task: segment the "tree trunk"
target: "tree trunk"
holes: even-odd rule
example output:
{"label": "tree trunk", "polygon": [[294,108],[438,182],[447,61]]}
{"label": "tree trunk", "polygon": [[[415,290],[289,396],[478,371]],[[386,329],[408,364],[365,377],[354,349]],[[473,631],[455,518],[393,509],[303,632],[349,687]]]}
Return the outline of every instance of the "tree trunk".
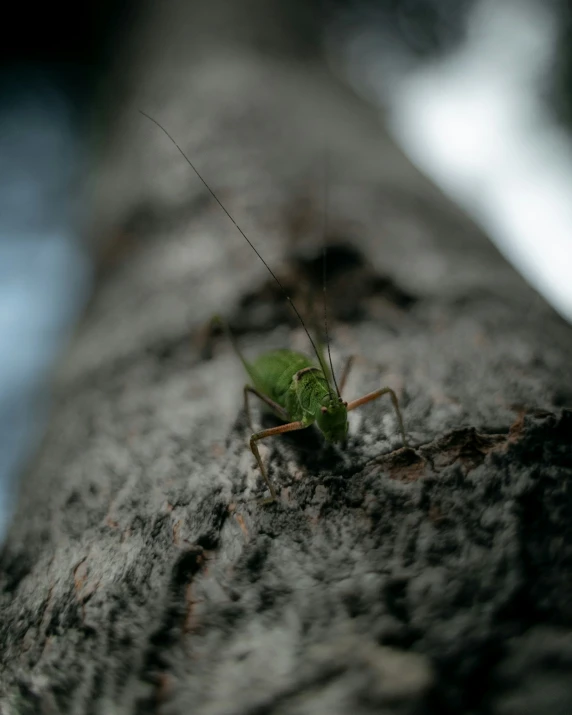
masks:
{"label": "tree trunk", "polygon": [[[16,713],[311,714],[426,713],[562,714],[572,712],[572,415],[572,330],[533,292],[479,232],[413,169],[379,129],[375,115],[315,63],[212,50],[198,57],[191,43],[165,47],[145,41],[100,176],[98,235],[118,237],[85,320],[58,374],[54,414],[41,451],[22,483],[18,508],[1,559],[1,715]],[[303,332],[266,270],[167,138],[135,109],[141,108],[162,121],[278,275],[303,313],[320,285],[319,259],[324,217],[323,147],[329,152],[327,228],[330,328],[335,367],[350,353],[361,355],[346,389],[349,399],[386,384],[397,390],[411,447],[403,450],[391,404],[380,400],[351,413],[348,447],[328,449],[313,428],[293,438],[278,437],[262,442],[261,452],[279,492],[278,503],[261,507],[255,500],[268,494],[250,452],[242,405],[243,370],[226,341],[204,330],[213,313],[228,316],[248,356],[285,346],[308,350]]]}

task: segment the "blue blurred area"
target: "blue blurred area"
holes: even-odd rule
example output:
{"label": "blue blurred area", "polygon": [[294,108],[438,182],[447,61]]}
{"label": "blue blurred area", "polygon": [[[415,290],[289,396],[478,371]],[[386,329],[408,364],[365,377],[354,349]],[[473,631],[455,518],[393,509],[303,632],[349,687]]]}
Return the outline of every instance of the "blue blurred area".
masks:
{"label": "blue blurred area", "polygon": [[67,94],[48,76],[26,71],[8,71],[0,79],[0,540],[4,537],[15,492],[16,476],[33,455],[48,413],[48,378],[52,365],[84,304],[91,282],[90,261],[80,239],[82,219],[86,209],[81,179],[85,165],[78,121]]}

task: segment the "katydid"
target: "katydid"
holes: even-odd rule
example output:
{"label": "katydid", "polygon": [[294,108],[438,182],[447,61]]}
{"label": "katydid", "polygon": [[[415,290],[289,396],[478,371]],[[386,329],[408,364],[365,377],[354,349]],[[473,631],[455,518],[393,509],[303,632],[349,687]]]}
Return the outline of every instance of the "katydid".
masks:
{"label": "katydid", "polygon": [[[225,326],[234,349],[241,361],[252,383],[244,386],[244,405],[249,424],[253,433],[250,438],[250,447],[271,495],[261,503],[273,503],[277,498],[275,487],[269,478],[257,445],[260,440],[277,435],[304,429],[315,423],[327,441],[333,443],[346,441],[348,429],[348,412],[387,394],[391,397],[404,447],[408,445],[396,393],[390,387],[383,387],[350,402],[344,400],[342,395],[355,355],[347,359],[338,387],[333,369],[327,332],[327,317],[325,312],[326,338],[329,361],[328,367],[323,355],[310,334],[298,310],[280,281],[253,244],[220,201],[190,160],[166,129],[150,116],[140,110],[142,114],[159,127],[171,141],[267,269],[293,310],[307,335],[318,362],[301,353],[289,350],[278,350],[266,353],[251,362],[246,360],[229,329]],[[254,395],[264,402],[284,424],[255,432],[252,424],[249,401],[249,395]],[[325,302],[325,266],[324,262],[324,298]],[[214,319],[222,324],[219,317]]]}

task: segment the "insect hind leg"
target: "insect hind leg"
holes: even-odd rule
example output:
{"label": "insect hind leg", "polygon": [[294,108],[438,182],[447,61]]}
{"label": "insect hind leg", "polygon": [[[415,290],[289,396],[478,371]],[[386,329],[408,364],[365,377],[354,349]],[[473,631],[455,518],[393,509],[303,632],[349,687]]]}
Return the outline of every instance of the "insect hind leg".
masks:
{"label": "insect hind leg", "polygon": [[356,355],[352,355],[347,358],[343,368],[339,385],[340,395],[343,395],[344,390],[349,374],[354,363],[356,359]]}
{"label": "insect hind leg", "polygon": [[251,366],[244,356],[233,333],[230,329],[228,323],[219,316],[217,314],[211,318],[211,326],[221,328],[229,340],[234,351],[242,363],[247,373],[251,376]]}

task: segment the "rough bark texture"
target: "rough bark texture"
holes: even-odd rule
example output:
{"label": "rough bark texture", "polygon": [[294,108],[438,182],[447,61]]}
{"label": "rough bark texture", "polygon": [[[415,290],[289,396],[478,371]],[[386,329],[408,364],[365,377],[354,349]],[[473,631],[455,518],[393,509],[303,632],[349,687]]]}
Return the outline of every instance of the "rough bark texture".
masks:
{"label": "rough bark texture", "polygon": [[[163,49],[136,63],[133,96],[124,111],[103,177],[99,231],[132,238],[132,250],[109,267],[58,378],[56,408],[43,449],[23,482],[19,507],[1,558],[1,713],[319,714],[418,713],[569,714],[572,710],[572,422],[572,331],[510,268],[489,242],[418,175],[380,132],[373,115],[318,68],[236,54],[193,63],[188,56]],[[315,433],[267,441],[262,452],[280,489],[280,503],[264,508],[251,501],[265,492],[247,445],[248,432],[241,410],[242,368],[223,338],[205,339],[204,325],[215,312],[228,315],[249,355],[279,346],[305,347],[304,338],[262,267],[164,136],[134,112],[138,106],[157,116],[193,158],[301,304],[315,282],[321,219],[321,158],[324,141],[331,151],[329,220],[331,325],[334,362],[353,352],[382,365],[384,382],[398,391],[412,448],[402,450],[390,404],[374,403],[353,414],[347,450],[327,449]],[[355,397],[379,385],[379,374],[366,363],[356,366],[347,394]]]}

